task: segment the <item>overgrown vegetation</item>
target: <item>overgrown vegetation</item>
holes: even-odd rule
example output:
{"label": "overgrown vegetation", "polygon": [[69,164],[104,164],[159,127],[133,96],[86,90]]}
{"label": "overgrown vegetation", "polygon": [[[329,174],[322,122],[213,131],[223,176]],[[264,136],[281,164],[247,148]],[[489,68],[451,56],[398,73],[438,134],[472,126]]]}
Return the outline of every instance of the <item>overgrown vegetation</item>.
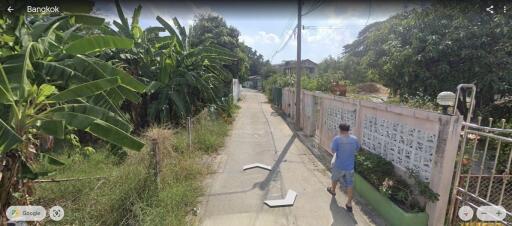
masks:
{"label": "overgrown vegetation", "polygon": [[[193,117],[206,108],[211,109],[222,119],[231,119],[234,109],[230,94],[232,77],[243,73],[241,68],[233,65],[245,53],[217,45],[211,40],[221,40],[228,34],[220,33],[215,36],[202,37],[200,42],[190,43],[195,40],[175,17],[169,22],[159,16],[154,19],[161,25],[142,29],[138,22],[143,6],[136,6],[129,24],[119,1],[115,1],[119,20],[113,21],[113,27],[102,18],[90,15],[94,4],[87,4],[74,8],[63,7],[63,13],[32,15],[0,14],[0,147],[0,211],[4,224],[6,207],[15,204],[22,205],[32,203],[34,191],[32,181],[53,174],[80,173],[81,167],[93,167],[86,172],[99,173],[94,171],[100,165],[114,173],[100,185],[92,190],[89,184],[75,190],[98,204],[101,208],[90,202],[78,203],[76,208],[88,210],[70,219],[82,225],[82,218],[90,224],[103,224],[107,225],[130,224],[147,208],[144,203],[152,203],[154,189],[148,183],[146,158],[144,153],[130,153],[125,150],[142,150],[145,144],[135,137],[132,132],[140,133],[152,125],[182,125],[185,117]],[[210,152],[222,143],[203,132],[204,140],[197,140],[200,151]],[[112,219],[106,219],[106,213],[117,208],[122,208]],[[226,130],[214,125],[205,125],[219,129],[214,135],[224,135]],[[26,8],[26,2],[16,2],[13,8]],[[190,161],[185,158],[174,166],[185,164]],[[81,198],[58,196],[63,200]],[[238,35],[230,36],[238,44]],[[117,195],[107,196],[114,190],[118,191]],[[96,194],[94,190],[100,190],[105,194]],[[74,195],[72,190],[64,195]],[[71,185],[63,188],[77,188]]]}
{"label": "overgrown vegetation", "polygon": [[208,166],[204,161],[205,154],[214,152],[220,148],[228,131],[228,124],[220,117],[216,119],[204,115],[196,119],[193,131],[193,147],[190,151],[188,145],[187,129],[170,130],[166,128],[156,127],[149,128],[144,134],[146,140],[153,138],[158,139],[161,158],[160,189],[157,189],[151,166],[151,154],[148,147],[144,148],[141,152],[130,152],[126,161],[120,164],[116,164],[117,160],[105,150],[101,149],[86,159],[76,154],[70,157],[60,156],[67,164],[63,167],[57,167],[46,164],[39,165],[40,169],[56,170],[56,176],[49,176],[41,179],[54,178],[80,178],[98,176],[105,176],[105,178],[87,179],[62,182],[49,182],[36,184],[37,191],[33,202],[43,206],[61,205],[66,211],[66,216],[61,222],[52,222],[61,225],[174,225],[179,226],[187,224],[187,216],[197,204],[197,199],[202,193],[201,181],[207,172]]}
{"label": "overgrown vegetation", "polygon": [[420,202],[421,198],[431,202],[437,201],[439,195],[430,189],[427,182],[422,181],[416,173],[411,171],[409,173],[409,178],[415,183],[409,183],[400,176],[395,173],[393,164],[389,161],[378,155],[367,151],[360,151],[356,157],[356,166],[355,171],[383,194],[390,198],[392,201],[403,209],[409,212],[419,212],[425,210],[425,203]]}

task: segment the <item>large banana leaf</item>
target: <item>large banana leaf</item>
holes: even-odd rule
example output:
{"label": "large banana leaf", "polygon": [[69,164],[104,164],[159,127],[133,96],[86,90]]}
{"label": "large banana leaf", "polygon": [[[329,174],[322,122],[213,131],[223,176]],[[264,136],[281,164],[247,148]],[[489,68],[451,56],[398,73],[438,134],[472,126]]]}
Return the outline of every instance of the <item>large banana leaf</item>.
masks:
{"label": "large banana leaf", "polygon": [[142,8],[143,7],[139,4],[134,10],[132,18],[131,31],[132,37],[137,40],[140,38],[143,32],[143,31],[139,24],[139,20]]}
{"label": "large banana leaf", "polygon": [[2,154],[10,150],[23,141],[21,137],[7,125],[4,121],[0,119],[0,154]]}
{"label": "large banana leaf", "polygon": [[45,162],[51,165],[57,166],[61,166],[66,165],[65,163],[50,155],[43,153],[39,153],[39,155],[40,161]]}
{"label": "large banana leaf", "polygon": [[104,25],[97,28],[97,29],[102,32],[100,33],[107,35],[116,36],[120,35],[119,33],[114,30],[114,29],[109,26],[104,24]]}
{"label": "large banana leaf", "polygon": [[[126,37],[130,37],[130,31],[129,33],[130,27],[130,25],[128,25],[128,19],[124,16],[123,9],[119,3],[119,0],[116,0],[114,1],[116,5],[117,15],[118,15],[120,20],[121,20],[121,24],[118,23],[117,21],[114,21],[114,25],[122,32],[126,35]],[[116,26],[116,22],[118,24],[120,25],[117,25]]]}
{"label": "large banana leaf", "polygon": [[56,137],[60,139],[63,139],[64,137],[64,121],[60,120],[44,120],[39,123],[39,127],[41,131],[48,135],[51,135]]}
{"label": "large banana leaf", "polygon": [[[145,91],[146,86],[130,75],[123,70],[115,67],[106,62],[95,59],[82,56],[78,56],[74,59],[79,62],[82,62],[81,65],[74,65],[78,68],[75,70],[83,70],[82,73],[86,73],[90,75],[96,75],[93,77],[119,77],[121,82],[121,86],[117,87],[115,91],[113,90],[106,93],[113,103],[118,103],[122,102],[125,98],[137,104],[141,99],[139,94]],[[121,95],[119,98],[117,94]],[[120,104],[115,104],[118,106]]]}
{"label": "large banana leaf", "polygon": [[53,96],[48,99],[50,101],[57,101],[55,102],[64,101],[85,97],[94,95],[106,90],[113,88],[119,85],[120,81],[118,77],[113,77],[97,80],[79,85],[65,90]]}
{"label": "large banana leaf", "polygon": [[14,101],[14,97],[12,93],[11,89],[9,85],[9,82],[5,73],[2,66],[0,64],[0,104],[12,104]]}
{"label": "large banana leaf", "polygon": [[185,28],[180,24],[179,20],[175,17],[172,17],[174,18],[172,19],[175,26],[178,30],[182,41],[184,46],[186,46],[187,40],[187,34]]}
{"label": "large banana leaf", "polygon": [[104,23],[105,19],[100,17],[93,16],[88,14],[73,14],[69,16],[71,16],[73,17],[75,24],[81,24],[93,26],[100,26]]}
{"label": "large banana leaf", "polygon": [[75,71],[79,71],[82,75],[83,74],[93,75],[94,78],[103,78],[116,76],[120,78],[121,82],[121,85],[138,92],[143,92],[147,86],[145,85],[123,70],[115,67],[109,63],[92,58],[87,57],[78,55],[74,59],[72,63]]}
{"label": "large banana leaf", "polygon": [[113,36],[99,35],[97,36],[91,36],[82,38],[74,41],[69,44],[65,47],[65,52],[72,54],[84,54],[105,49],[116,48],[132,48],[134,43],[132,39],[129,39],[121,37]]}
{"label": "large banana leaf", "polygon": [[[118,76],[120,78],[122,86],[118,86],[103,93],[95,95],[93,98],[87,101],[88,102],[94,105],[103,107],[115,113],[120,113],[119,109],[120,105],[125,98],[133,102],[139,102],[140,98],[136,91],[132,90],[131,87],[138,90],[144,91],[145,85],[135,79],[120,69],[118,69],[108,63],[98,60],[79,55],[78,55],[73,58],[58,64],[80,75],[87,74],[89,78],[84,81],[87,82],[94,79],[101,79]],[[82,76],[76,77],[78,79],[64,80],[67,84],[74,84],[85,83],[81,80]],[[122,89],[123,85],[130,88]],[[101,70],[105,68],[105,72]]]}
{"label": "large banana leaf", "polygon": [[65,121],[67,125],[69,125],[75,128],[87,131],[96,136],[109,142],[132,150],[139,151],[144,147],[144,143],[132,136],[118,128],[108,123],[97,118],[82,114],[71,112],[55,112],[52,116],[56,119],[60,119]]}
{"label": "large banana leaf", "polygon": [[86,14],[70,14],[51,18],[50,20],[38,22],[32,26],[32,30],[30,34],[33,41],[35,41],[42,37],[44,34],[48,34],[52,32],[59,24],[61,21],[72,18],[76,24],[83,24],[87,25],[98,26],[104,23],[104,18],[102,18]]}
{"label": "large banana leaf", "polygon": [[115,90],[119,91],[122,96],[127,99],[134,103],[139,103],[141,100],[142,99],[140,95],[132,90],[124,86],[120,86]]}
{"label": "large banana leaf", "polygon": [[7,93],[9,92],[4,89],[4,88],[0,86],[0,104],[10,104],[14,103],[14,101],[11,94]]}
{"label": "large banana leaf", "polygon": [[125,99],[123,95],[118,89],[118,88],[122,86],[118,86],[117,88],[108,90],[104,92],[103,93],[118,107],[120,107],[122,103]]}
{"label": "large banana leaf", "polygon": [[76,25],[72,27],[62,33],[62,38],[61,43],[66,43],[71,36],[72,34],[76,34],[75,31],[77,29],[81,26],[80,25]]}
{"label": "large banana leaf", "polygon": [[113,23],[116,28],[118,28],[118,32],[124,36],[124,37],[128,37],[131,38],[131,34],[129,28],[125,27],[121,24],[118,22],[114,20]]}
{"label": "large banana leaf", "polygon": [[221,66],[220,66],[213,64],[208,64],[210,65],[205,65],[205,68],[212,73],[221,77],[224,81],[228,81],[232,79],[233,79],[233,77],[231,73],[227,70]]}
{"label": "large banana leaf", "polygon": [[126,121],[128,121],[128,119],[126,118],[124,113],[119,110],[120,106],[118,103],[117,106],[109,96],[103,92],[100,93],[89,98],[88,97],[87,103],[98,107],[103,108],[114,113],[118,116],[122,118]]}
{"label": "large banana leaf", "polygon": [[81,55],[78,55],[73,58],[65,61],[61,63],[62,65],[75,71],[83,75],[87,75],[90,81],[91,80],[101,79],[111,77],[102,72],[104,71],[102,71],[95,63],[96,62],[92,62],[91,58],[86,57]]}
{"label": "large banana leaf", "polygon": [[32,65],[30,59],[32,55],[31,52],[34,47],[35,52],[40,49],[38,43],[31,42],[24,49],[22,54],[14,54],[6,58],[3,67],[5,71],[6,76],[12,91],[13,97],[16,99],[23,99],[26,95],[31,86],[27,78],[32,74],[33,70]]}
{"label": "large banana leaf", "polygon": [[70,112],[82,114],[90,116],[96,118],[100,119],[128,133],[132,130],[132,126],[126,121],[121,119],[113,113],[102,108],[95,106],[87,104],[68,104],[51,109],[48,113],[49,114],[56,112]]}
{"label": "large banana leaf", "polygon": [[[172,101],[176,107],[177,110],[179,115],[184,116],[186,115],[188,111],[189,110],[186,110],[192,106],[185,104],[186,100],[186,98],[182,93],[184,92],[180,92],[174,91],[170,93],[170,96]],[[186,107],[188,106],[188,108]]]}
{"label": "large banana leaf", "polygon": [[43,75],[49,78],[54,81],[62,81],[62,86],[67,87],[71,83],[83,83],[91,80],[81,74],[69,68],[57,63],[51,62],[40,61],[36,61],[32,63],[34,68],[38,73]]}
{"label": "large banana leaf", "polygon": [[159,23],[171,34],[171,37],[175,37],[178,45],[179,46],[179,50],[184,50],[184,45],[180,37],[174,28],[161,17],[159,16],[156,17],[156,18]]}
{"label": "large banana leaf", "polygon": [[66,15],[64,16],[54,17],[46,21],[37,22],[32,26],[32,30],[30,34],[33,40],[35,41],[44,35],[44,34],[49,32],[55,28],[62,21],[70,17]]}
{"label": "large banana leaf", "polygon": [[92,59],[90,59],[98,68],[102,70],[105,75],[110,76],[115,76],[119,77],[121,81],[121,85],[138,92],[143,92],[146,87],[146,85],[145,85],[123,70],[115,67],[110,64],[106,62]]}

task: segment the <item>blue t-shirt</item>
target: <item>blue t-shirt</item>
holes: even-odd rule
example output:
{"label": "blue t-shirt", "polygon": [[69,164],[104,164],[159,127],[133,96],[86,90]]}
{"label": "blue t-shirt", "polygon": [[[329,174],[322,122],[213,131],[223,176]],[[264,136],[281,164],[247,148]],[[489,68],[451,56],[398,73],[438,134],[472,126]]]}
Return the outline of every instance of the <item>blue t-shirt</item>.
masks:
{"label": "blue t-shirt", "polygon": [[331,146],[331,150],[336,153],[336,157],[334,167],[339,170],[349,171],[354,169],[355,159],[355,153],[359,150],[360,146],[356,136],[351,135],[347,136],[343,136],[337,135],[333,140]]}

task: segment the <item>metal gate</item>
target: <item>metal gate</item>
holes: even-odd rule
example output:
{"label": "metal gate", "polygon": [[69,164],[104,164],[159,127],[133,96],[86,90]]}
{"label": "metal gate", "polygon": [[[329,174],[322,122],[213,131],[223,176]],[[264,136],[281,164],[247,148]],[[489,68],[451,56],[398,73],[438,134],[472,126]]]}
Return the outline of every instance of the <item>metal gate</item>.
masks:
{"label": "metal gate", "polygon": [[[495,120],[491,118],[486,119],[478,118],[472,123],[472,114],[474,106],[475,94],[476,90],[474,85],[459,85],[457,95],[458,102],[462,89],[472,89],[471,93],[468,114],[462,128],[462,140],[459,146],[456,168],[448,212],[447,218],[448,225],[481,225],[478,223],[497,223],[503,225],[512,225],[512,177],[511,173],[512,149],[512,129],[505,129],[506,120]],[[459,212],[466,217],[460,218]]]}

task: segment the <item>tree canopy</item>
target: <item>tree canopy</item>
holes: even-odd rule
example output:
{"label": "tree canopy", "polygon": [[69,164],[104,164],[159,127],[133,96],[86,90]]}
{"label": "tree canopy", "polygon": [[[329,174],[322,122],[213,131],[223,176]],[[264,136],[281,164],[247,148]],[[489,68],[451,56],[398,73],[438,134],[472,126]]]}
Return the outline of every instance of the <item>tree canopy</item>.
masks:
{"label": "tree canopy", "polygon": [[[430,7],[423,9],[416,9],[398,14],[384,21],[374,23],[364,28],[354,42],[345,46],[342,63],[346,75],[367,80],[379,80],[393,92],[402,96],[415,96],[419,93],[429,96],[434,97],[441,91],[453,91],[459,83],[474,83],[477,87],[477,104],[483,106],[493,103],[495,99],[495,95],[504,96],[512,94],[512,31],[511,26],[512,14],[505,12],[503,3],[494,3],[494,13],[486,11],[489,4],[476,1],[462,3],[444,2],[434,2]],[[512,4],[508,2],[506,8],[511,9]]]}
{"label": "tree canopy", "polygon": [[195,16],[195,21],[190,30],[190,43],[191,47],[195,47],[207,44],[214,44],[225,48],[236,55],[238,57],[230,64],[224,66],[231,74],[234,78],[238,78],[242,81],[248,77],[248,69],[249,67],[247,54],[244,53],[243,44],[239,40],[240,33],[234,26],[228,26],[223,17],[222,16],[209,13],[203,13]]}
{"label": "tree canopy", "polygon": [[269,60],[265,60],[262,54],[259,53],[254,49],[248,46],[243,43],[241,43],[242,48],[243,52],[247,55],[248,61],[248,75],[251,76],[260,76],[267,77],[271,75],[272,71],[272,66]]}

